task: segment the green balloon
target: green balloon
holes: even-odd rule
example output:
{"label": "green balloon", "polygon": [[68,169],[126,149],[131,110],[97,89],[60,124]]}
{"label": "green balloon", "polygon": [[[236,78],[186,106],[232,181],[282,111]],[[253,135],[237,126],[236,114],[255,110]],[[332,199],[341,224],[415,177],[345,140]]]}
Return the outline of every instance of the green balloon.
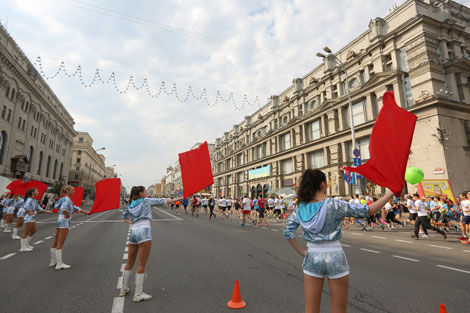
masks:
{"label": "green balloon", "polygon": [[424,173],[420,168],[414,167],[410,167],[406,169],[405,176],[405,180],[409,183],[414,185],[417,184],[422,181],[424,177]]}

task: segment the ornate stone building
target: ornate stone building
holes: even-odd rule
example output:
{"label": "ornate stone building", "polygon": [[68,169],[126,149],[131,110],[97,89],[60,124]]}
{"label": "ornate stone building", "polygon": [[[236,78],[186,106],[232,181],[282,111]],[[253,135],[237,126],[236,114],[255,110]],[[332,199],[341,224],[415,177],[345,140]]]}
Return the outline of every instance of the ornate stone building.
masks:
{"label": "ornate stone building", "polygon": [[[344,166],[353,164],[347,85],[350,89],[352,100],[352,112],[357,141],[356,147],[360,149],[363,162],[369,159],[368,144],[373,125],[382,106],[382,97],[385,91],[393,89],[398,105],[417,115],[418,119],[408,165],[422,168],[427,179],[449,179],[456,192],[469,189],[470,165],[470,9],[453,1],[409,0],[402,5],[394,8],[386,17],[372,19],[367,30],[349,43],[335,54],[344,64],[349,77],[349,82],[332,57],[324,58],[323,63],[301,78],[295,78],[290,86],[278,95],[271,96],[270,102],[217,139],[214,155],[215,191],[217,195],[238,196],[245,194],[265,194],[272,190],[287,187],[295,187],[302,172],[307,168],[318,168],[323,170],[328,178],[330,195],[351,195],[354,189],[345,182],[342,170]],[[384,191],[365,179],[359,179],[359,185],[364,193],[379,194]],[[416,186],[407,185],[408,192],[416,192]]]}
{"label": "ornate stone building", "polygon": [[45,81],[37,72],[29,60],[3,26],[0,25],[0,171],[1,175],[13,178],[25,178],[51,183],[61,178],[67,181],[70,153],[73,138],[75,134],[73,119],[69,113]]}

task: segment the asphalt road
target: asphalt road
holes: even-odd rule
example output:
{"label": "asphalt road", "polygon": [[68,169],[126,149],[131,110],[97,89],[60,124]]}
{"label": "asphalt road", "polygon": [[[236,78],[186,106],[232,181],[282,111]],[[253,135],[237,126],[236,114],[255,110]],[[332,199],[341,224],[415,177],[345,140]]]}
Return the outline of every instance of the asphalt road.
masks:
{"label": "asphalt road", "polygon": [[[198,218],[184,214],[177,217],[167,209],[154,208],[154,219],[152,223],[153,245],[147,268],[148,277],[143,290],[154,297],[151,301],[133,304],[134,274],[130,280],[131,294],[124,298],[117,297],[121,270],[127,256],[126,247],[128,225],[121,222],[119,209],[90,216],[74,215],[71,228],[63,253],[64,262],[73,266],[70,270],[58,271],[48,267],[50,247],[55,229],[55,216],[46,214],[39,215],[38,231],[31,242],[35,248],[33,252],[19,252],[19,240],[12,241],[8,234],[0,233],[0,312],[20,312],[114,312],[215,313],[230,312],[225,303],[230,300],[235,280],[239,280],[242,297],[247,303],[244,312],[294,313],[303,311],[303,275],[301,269],[302,260],[282,237],[283,224],[272,224],[267,228],[248,225],[242,228],[237,220],[210,220],[203,214]],[[445,242],[439,234],[431,234],[431,238],[417,241],[410,239],[411,228],[388,231],[361,232],[358,226],[344,233],[342,241],[351,269],[348,312],[393,313],[438,312],[439,303],[445,303],[449,313],[461,313],[470,312],[469,304],[466,300],[470,275],[470,249],[457,242],[457,234],[451,234]],[[322,299],[322,312],[329,312],[329,291],[326,283]]]}

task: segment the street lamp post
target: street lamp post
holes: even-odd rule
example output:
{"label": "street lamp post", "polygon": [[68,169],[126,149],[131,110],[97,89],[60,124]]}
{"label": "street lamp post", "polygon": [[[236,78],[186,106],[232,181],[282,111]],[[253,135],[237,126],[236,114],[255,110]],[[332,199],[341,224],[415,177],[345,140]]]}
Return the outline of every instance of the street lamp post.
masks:
{"label": "street lamp post", "polygon": [[[352,104],[350,91],[348,74],[344,64],[336,55],[332,53],[331,49],[326,46],[322,49],[328,54],[327,56],[320,52],[315,55],[322,58],[332,58],[335,62],[345,74],[346,78],[346,87],[348,99],[349,109],[349,115],[351,128],[352,144],[352,149],[353,151],[356,147],[355,128],[352,109]],[[357,184],[357,176],[354,171],[354,180],[356,184],[357,193],[361,193],[360,184]]]}
{"label": "street lamp post", "polygon": [[[92,156],[89,168],[89,172],[88,183],[89,189],[91,185],[91,173],[93,161],[93,156]],[[103,147],[97,150],[95,150],[95,152],[102,151],[100,150],[104,150],[107,148]]]}

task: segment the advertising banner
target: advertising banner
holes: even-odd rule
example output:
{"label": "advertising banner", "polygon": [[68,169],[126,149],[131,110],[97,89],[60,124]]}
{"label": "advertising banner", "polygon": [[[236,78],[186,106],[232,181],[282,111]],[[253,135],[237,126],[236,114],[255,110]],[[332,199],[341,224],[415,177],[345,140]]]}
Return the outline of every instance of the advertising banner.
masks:
{"label": "advertising banner", "polygon": [[270,170],[270,165],[251,170],[248,172],[249,176],[249,180],[254,179],[266,177],[269,177],[271,173]]}
{"label": "advertising banner", "polygon": [[445,179],[423,179],[421,183],[418,184],[418,191],[421,196],[441,196],[445,195],[455,203],[456,203],[456,199],[454,194],[449,180]]}

